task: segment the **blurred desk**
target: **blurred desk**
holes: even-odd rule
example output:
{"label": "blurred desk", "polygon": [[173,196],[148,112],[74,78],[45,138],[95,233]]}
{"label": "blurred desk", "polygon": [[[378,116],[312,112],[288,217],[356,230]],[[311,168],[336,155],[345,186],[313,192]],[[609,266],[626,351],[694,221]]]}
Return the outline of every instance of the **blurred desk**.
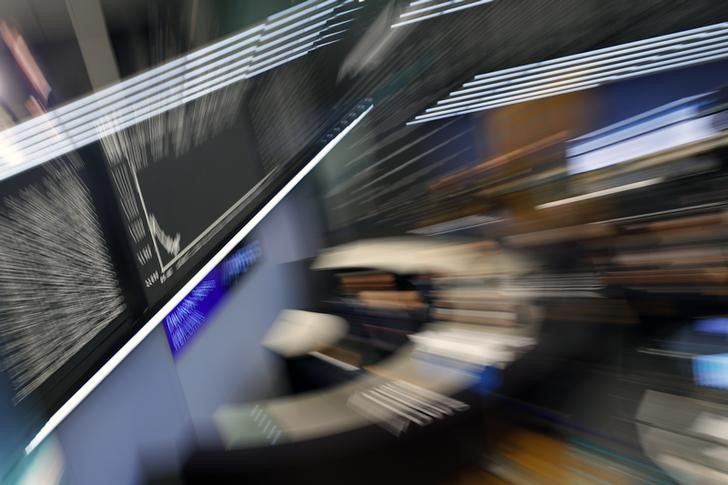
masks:
{"label": "blurred desk", "polygon": [[424,360],[415,355],[413,347],[409,346],[379,365],[368,368],[369,373],[351,382],[330,389],[238,406],[225,406],[215,414],[215,422],[224,446],[229,449],[308,440],[353,430],[375,424],[354,410],[347,404],[350,397],[361,391],[365,391],[392,380],[401,380],[443,395],[451,395],[465,390],[474,383],[474,377],[458,368]]}

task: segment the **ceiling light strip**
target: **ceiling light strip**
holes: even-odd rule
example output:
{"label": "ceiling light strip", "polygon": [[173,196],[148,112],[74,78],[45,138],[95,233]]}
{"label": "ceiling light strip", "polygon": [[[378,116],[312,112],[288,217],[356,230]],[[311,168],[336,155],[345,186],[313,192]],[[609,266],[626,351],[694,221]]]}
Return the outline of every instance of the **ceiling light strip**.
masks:
{"label": "ceiling light strip", "polygon": [[[266,24],[264,23],[181,57],[177,59],[156,67],[88,96],[55,109],[52,113],[60,113],[65,114],[78,110],[84,112],[96,111],[98,102],[112,101],[147,87],[167,78],[180,76],[187,69],[201,65],[221,55],[256,42],[260,39],[260,35],[254,35],[264,30]],[[50,113],[31,119],[1,133],[11,139],[16,132],[25,132],[34,126],[46,124]],[[339,0],[329,0],[319,3],[314,10],[338,1]],[[309,12],[308,10],[291,15],[291,18],[296,18]],[[277,15],[288,15],[289,11],[297,9],[300,5],[284,11]]]}
{"label": "ceiling light strip", "polygon": [[528,75],[519,76],[516,80],[507,80],[481,85],[475,87],[452,92],[448,98],[438,101],[438,104],[444,104],[481,95],[488,91],[501,86],[507,86],[522,84],[528,81],[543,79],[556,76],[564,78],[586,70],[592,70],[596,68],[603,70],[620,65],[634,64],[649,61],[657,55],[669,55],[669,53],[677,51],[677,54],[700,47],[707,48],[725,44],[728,39],[728,30],[721,37],[685,45],[681,44],[653,50],[642,53],[632,54],[615,58],[575,65],[570,67]]}
{"label": "ceiling light strip", "polygon": [[[661,47],[672,48],[677,48],[691,42],[724,37],[728,31],[728,29],[722,29],[722,30],[709,33],[705,33],[669,41],[640,46],[636,48],[624,49],[606,54],[602,54],[597,56],[587,55],[581,57],[567,62],[559,62],[550,64],[545,66],[539,63],[522,66],[516,71],[501,75],[499,71],[494,72],[494,77],[476,79],[475,81],[468,82],[463,84],[463,88],[471,88],[501,80],[511,80],[514,78],[519,78],[525,75],[531,75],[540,72],[548,72],[556,68],[565,68],[571,66],[575,67],[589,63],[596,63],[601,59],[608,61],[620,57],[613,57],[633,53],[647,55],[652,51]],[[459,92],[454,92],[450,94],[456,94]]]}
{"label": "ceiling light strip", "polygon": [[[316,37],[321,31],[297,39],[274,49],[266,50],[263,54],[253,57],[249,56],[242,60],[229,64],[233,60],[243,55],[253,52],[253,47],[243,50],[204,66],[186,74],[181,74],[168,81],[156,86],[156,89],[169,88],[173,90],[186,89],[206,79],[224,74],[226,71],[242,65],[245,70],[251,61],[259,61],[277,52],[290,48],[298,43]],[[136,94],[124,97],[122,100],[97,109],[97,110],[79,118],[70,118],[60,117],[53,120],[57,126],[62,126],[64,133],[81,124],[90,125],[92,129],[96,125],[91,122],[109,114],[122,115],[126,113],[131,109],[137,108],[132,104],[144,99],[146,103],[150,101],[148,91],[141,91]],[[36,149],[43,148],[53,141],[47,135],[48,126],[45,126],[42,132],[15,145],[19,149],[29,148],[32,144]],[[160,96],[164,97],[172,95],[169,90],[152,97],[152,101]],[[307,31],[317,26],[323,28],[327,21],[323,21],[303,30]],[[220,70],[214,71],[210,69],[221,66]]]}
{"label": "ceiling light strip", "polygon": [[[247,65],[244,69],[233,71],[221,76],[215,72],[212,80],[186,89],[167,93],[162,93],[146,99],[144,105],[139,105],[130,110],[126,110],[123,116],[116,113],[112,113],[85,127],[83,131],[71,135],[66,132],[61,133],[53,145],[42,150],[35,150],[27,156],[27,165],[19,165],[22,171],[39,164],[91,143],[105,136],[109,135],[175,108],[241,80],[258,75],[266,71],[301,57],[309,52],[313,42],[283,54],[285,58],[275,63],[248,73]],[[290,53],[303,48],[307,50],[294,55]],[[256,68],[266,63],[262,63],[252,67]]]}
{"label": "ceiling light strip", "polygon": [[171,99],[151,105],[146,105],[140,114],[137,110],[130,116],[109,118],[95,125],[95,130],[83,136],[72,138],[64,136],[58,144],[42,152],[34,154],[32,162],[28,162],[24,165],[20,164],[6,175],[10,176],[57,157],[71,150],[77,149],[104,137],[185,104],[191,101],[247,78],[256,76],[274,68],[292,61],[324,46],[338,42],[340,39],[332,41],[321,44],[299,53],[288,57],[274,64],[250,73],[230,73],[222,78],[217,78],[215,83],[208,83],[198,86],[195,90],[176,93]]}
{"label": "ceiling light strip", "polygon": [[520,97],[516,100],[512,100],[491,104],[485,107],[480,107],[463,110],[453,113],[435,116],[422,117],[418,117],[414,120],[407,123],[408,125],[444,119],[459,115],[472,113],[489,109],[511,105],[515,102],[522,102],[549,97],[560,94],[565,94],[578,91],[590,89],[599,86],[598,82],[575,88],[566,88],[561,90],[545,92],[525,97]]}
{"label": "ceiling light strip", "polygon": [[[217,53],[213,55],[193,61],[187,56],[169,63],[179,67],[170,70],[167,64],[158,67],[110,87],[65,105],[8,129],[0,132],[0,136],[7,141],[19,141],[46,129],[47,124],[55,118],[71,116],[71,117],[80,116],[87,113],[92,113],[103,105],[149,88],[164,80],[171,78],[177,78],[184,75],[185,70],[208,61],[217,57]],[[259,36],[255,36],[242,43],[236,44],[234,48],[253,43],[258,40]],[[152,77],[152,71],[156,71]]]}
{"label": "ceiling light strip", "polygon": [[[607,75],[592,79],[591,82],[597,85],[613,82],[665,71],[665,70],[679,68],[706,62],[710,62],[728,57],[728,48],[723,48],[713,53],[696,56],[689,56],[686,58],[680,58],[673,61],[657,63],[643,67],[651,67],[648,69],[641,69],[630,74],[618,75],[610,73]],[[498,103],[505,101],[510,101],[506,104],[513,104],[514,101],[523,101],[530,99],[528,90],[521,90],[522,94],[504,99],[500,96],[494,97],[490,101],[479,104],[473,104],[465,107],[455,108],[451,110],[420,115],[415,119],[422,119],[437,115],[442,115],[447,113],[454,114],[466,109],[470,112],[471,108],[477,111],[488,108],[496,107],[491,105],[496,98],[499,99]],[[584,83],[576,83],[562,88],[557,94],[563,94],[570,91],[570,87],[576,87]]]}
{"label": "ceiling light strip", "polygon": [[[652,42],[652,47],[658,45],[658,49],[649,51],[647,56],[634,59],[629,55],[614,58],[606,62],[598,62],[590,65],[609,65],[604,68],[589,70],[582,75],[574,75],[573,69],[584,69],[584,65],[556,72],[572,74],[550,77],[539,76],[523,77],[502,89],[489,89],[483,85],[477,99],[454,98],[448,103],[440,102],[416,117],[409,124],[445,118],[549,96],[587,89],[603,84],[708,62],[724,59],[728,56],[726,30],[728,22],[716,25],[670,35],[670,39],[702,39],[696,42],[675,45],[665,49],[659,48],[664,44]],[[510,75],[519,75],[518,71],[529,72],[530,66],[543,66],[543,62],[508,70]],[[613,52],[625,53],[624,47],[634,43],[610,48]],[[550,61],[552,67],[565,65],[562,58]],[[578,55],[583,60],[599,50]],[[668,37],[668,36],[638,42],[643,44]],[[503,79],[500,75],[490,78],[491,81]],[[543,79],[540,83],[532,82],[537,79]],[[499,71],[491,74],[496,75],[504,71]],[[499,83],[499,87],[508,83]],[[694,35],[697,30],[701,35]]]}
{"label": "ceiling light strip", "polygon": [[652,71],[655,67],[670,65],[679,61],[699,60],[707,57],[712,58],[728,55],[728,40],[708,51],[696,48],[695,52],[685,51],[666,56],[658,62],[636,64],[632,63],[617,69],[607,68],[584,75],[561,80],[549,79],[520,84],[504,89],[495,90],[492,95],[445,105],[440,105],[427,109],[426,113],[446,112],[459,107],[470,106],[494,100],[500,97],[541,89],[545,86],[556,87],[585,81],[602,82],[621,79],[621,73],[631,73],[640,68],[641,72]]}
{"label": "ceiling light strip", "polygon": [[728,22],[712,25],[666,35],[595,50],[530,64],[477,75],[475,77],[476,80],[487,79],[538,67],[569,65],[572,61],[579,62],[586,58],[597,59],[605,55],[617,53],[631,52],[645,47],[652,47],[694,39],[699,39],[710,35],[716,31],[725,31],[728,27]]}
{"label": "ceiling light strip", "polygon": [[468,4],[450,8],[446,10],[423,16],[402,21],[392,24],[391,28],[396,28],[414,23],[452,13],[492,2],[493,0],[478,0],[474,2],[469,4]]}
{"label": "ceiling light strip", "polygon": [[[17,149],[24,150],[24,156],[29,157],[38,151],[56,143],[45,130],[56,129],[67,137],[75,136],[80,132],[95,128],[99,120],[105,116],[122,116],[139,108],[138,104],[142,102],[146,104],[153,101],[170,96],[177,92],[188,89],[206,80],[223,74],[227,71],[238,68],[245,69],[252,59],[250,55],[227,65],[228,59],[222,59],[210,66],[211,68],[222,64],[222,69],[215,69],[211,70],[203,67],[193,72],[190,78],[179,77],[168,81],[157,87],[165,89],[153,95],[149,90],[140,92],[126,98],[122,101],[101,107],[93,113],[77,118],[61,116],[53,116],[52,124],[45,127],[42,133],[13,144]],[[253,48],[238,52],[229,58],[232,60],[239,55],[251,54]]]}
{"label": "ceiling light strip", "polygon": [[455,4],[461,3],[467,0],[450,0],[445,2],[433,5],[428,6],[413,10],[408,11],[400,15],[400,18],[404,18],[413,16],[421,13],[439,9]]}
{"label": "ceiling light strip", "polygon": [[[216,70],[207,70],[203,67],[199,71],[203,75],[189,79],[184,79],[171,86],[167,90],[148,96],[149,93],[142,93],[132,98],[137,104],[114,105],[101,109],[92,116],[88,116],[84,119],[67,120],[57,119],[57,126],[62,127],[63,137],[72,138],[96,131],[98,123],[103,121],[104,117],[124,118],[128,114],[137,112],[140,106],[137,102],[142,101],[144,108],[157,101],[171,99],[180,94],[184,96],[191,93],[193,88],[202,85],[210,85],[202,82],[211,79],[213,83],[224,80],[230,76],[261,69],[260,67],[288,56],[294,52],[313,47],[313,42],[291,49],[298,43],[316,38],[320,33],[316,32],[307,36],[267,52],[257,58],[249,56],[232,64],[225,65],[224,59],[217,62],[223,66]],[[24,150],[22,155],[29,159],[50,146],[59,143],[45,134],[45,139],[39,143],[28,141],[14,145],[20,150]],[[285,49],[287,51],[271,58],[271,55]],[[256,60],[260,62],[250,65]]]}
{"label": "ceiling light strip", "polygon": [[[200,92],[211,92],[204,80],[223,75],[217,84],[217,89],[230,84],[228,80],[231,75],[241,80],[247,77],[228,72],[235,67],[241,67],[240,71],[249,71],[251,77],[283,63],[275,62],[283,56],[271,57],[273,53],[289,48],[305,40],[314,39],[324,30],[329,18],[301,30],[308,31],[317,27],[324,27],[319,31],[275,49],[267,49],[272,45],[299,34],[286,36],[258,46],[258,51],[265,51],[256,57],[243,58],[230,65],[230,61],[251,52],[253,46],[212,62],[212,67],[221,66],[218,70],[210,70],[210,65],[189,71],[190,66],[197,66],[219,57],[221,52],[226,53],[261,40],[257,33],[264,27],[259,26],[232,37],[236,39],[243,38],[243,42],[231,45],[215,52],[217,46],[230,43],[228,39],[154,69],[118,84],[0,133],[0,140],[9,153],[15,153],[26,160],[15,168],[10,168],[14,163],[7,163],[8,158],[14,161],[18,157],[6,157],[6,166],[0,170],[0,177],[4,178],[48,160],[49,153],[54,157],[88,143],[99,138],[98,132],[110,134],[107,130],[100,130],[99,126],[126,126],[127,115],[134,113],[138,115],[140,109],[148,115],[133,116],[135,120],[142,121],[150,117],[148,113],[160,114],[154,101],[162,97],[168,97],[168,109],[178,106],[177,100],[181,95],[186,99],[196,99],[195,91],[187,91],[193,86]],[[301,56],[295,52],[304,48],[306,53],[334,42],[313,46],[313,42],[289,51],[284,59],[293,60]],[[318,4],[315,8],[299,11],[296,17],[304,14],[340,0],[331,0]],[[108,116],[123,116],[120,123],[109,124]],[[27,159],[40,153],[43,161]],[[209,56],[200,57],[200,52],[212,52]],[[328,14],[333,14],[335,9],[327,9]],[[90,141],[88,136],[90,132],[94,133]],[[156,108],[148,109],[150,103]],[[110,94],[102,99],[101,94]],[[72,136],[67,137],[70,128]]]}
{"label": "ceiling light strip", "polygon": [[[257,35],[250,37],[251,33],[257,33],[264,29],[265,24],[263,24],[207,47],[155,68],[81,99],[58,108],[49,113],[32,119],[2,132],[3,136],[10,141],[16,141],[13,137],[16,133],[29,133],[29,129],[47,122],[52,114],[61,114],[66,115],[74,111],[78,115],[89,112],[93,113],[106,103],[120,99],[123,100],[129,95],[149,87],[153,87],[161,81],[172,78],[178,78],[186,75],[185,71],[204,64],[222,55],[259,41],[261,37]],[[221,49],[219,47],[231,44],[231,40],[243,39]],[[327,4],[338,0],[327,0]],[[23,138],[17,137],[18,141]]]}

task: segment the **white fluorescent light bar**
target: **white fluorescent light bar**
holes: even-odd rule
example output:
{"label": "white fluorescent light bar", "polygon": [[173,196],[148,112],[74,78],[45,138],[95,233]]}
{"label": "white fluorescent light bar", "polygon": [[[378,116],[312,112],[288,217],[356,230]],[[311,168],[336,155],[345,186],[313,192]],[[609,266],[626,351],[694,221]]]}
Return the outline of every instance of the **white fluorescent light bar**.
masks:
{"label": "white fluorescent light bar", "polygon": [[413,122],[422,122],[475,112],[532,100],[589,89],[606,83],[633,78],[677,68],[686,67],[697,64],[722,59],[728,56],[728,48],[720,49],[720,54],[703,55],[699,56],[690,56],[687,60],[682,58],[674,62],[660,63],[660,66],[649,69],[643,69],[633,73],[619,76],[611,75],[592,80],[592,82],[574,84],[557,89],[553,89],[538,91],[495,101],[467,106],[443,112],[429,113],[417,116]]}
{"label": "white fluorescent light bar", "polygon": [[[161,101],[154,104],[147,104],[125,116],[115,116],[99,123],[90,130],[86,130],[83,134],[73,138],[63,135],[59,135],[59,141],[49,149],[34,153],[32,164],[20,162],[11,169],[7,170],[5,176],[10,176],[28,169],[41,161],[47,161],[69,151],[93,142],[103,137],[119,131],[174,108],[246,78],[255,76],[303,56],[316,49],[338,42],[339,39],[311,47],[303,52],[288,57],[272,65],[268,65],[251,73],[236,71],[217,77],[213,81],[205,83],[195,88],[176,92],[171,97],[154,96]],[[310,43],[307,47],[314,45]]]}
{"label": "white fluorescent light bar", "polygon": [[[194,86],[205,80],[212,78],[220,82],[224,73],[237,67],[242,66],[237,72],[244,72],[254,69],[256,73],[264,72],[258,67],[286,56],[278,56],[272,59],[249,66],[250,61],[259,61],[304,41],[312,39],[320,35],[321,30],[305,36],[298,38],[284,45],[264,52],[257,56],[248,56],[231,64],[231,61],[243,55],[253,52],[256,48],[250,47],[192,71],[179,78],[175,78],[155,87],[159,89],[172,88],[149,97],[149,92],[143,91],[131,96],[126,97],[121,100],[82,117],[69,120],[63,119],[57,120],[57,124],[63,126],[63,137],[74,137],[81,133],[94,132],[97,128],[96,124],[92,122],[102,116],[122,117],[127,114],[138,110],[139,104],[130,104],[142,100],[145,106],[158,99],[168,99],[175,94],[190,90]],[[44,148],[56,144],[55,138],[50,138],[46,132],[15,144],[16,150],[27,149],[24,155],[28,158],[33,157]],[[316,26],[323,27],[327,21],[323,21],[301,31],[307,31]],[[71,129],[83,123],[83,130]],[[285,37],[275,42],[298,35],[297,33]],[[288,54],[300,49],[292,49]],[[212,70],[215,66],[221,69]]]}
{"label": "white fluorescent light bar", "polygon": [[579,88],[568,88],[546,93],[537,94],[530,96],[518,97],[518,99],[497,103],[492,103],[487,105],[460,111],[453,113],[436,116],[431,116],[424,118],[418,118],[405,124],[410,125],[448,118],[455,116],[477,112],[486,109],[491,109],[511,105],[517,102],[522,102],[544,98],[560,94],[570,93],[594,88],[600,85],[597,82],[592,84],[588,84]]}
{"label": "white fluorescent light bar", "polygon": [[476,80],[462,85],[471,87],[451,92],[449,96],[427,109],[408,124],[412,124],[480,111],[545,97],[577,91],[604,84],[728,58],[728,22],[714,25],[564,57],[475,76]]}
{"label": "white fluorescent light bar", "polygon": [[669,43],[678,43],[687,40],[702,38],[709,35],[714,31],[721,31],[728,28],[728,22],[721,23],[666,35],[646,39],[571,55],[521,66],[515,67],[493,72],[476,75],[474,79],[478,80],[498,77],[503,74],[520,71],[537,67],[556,66],[569,65],[571,61],[582,62],[585,58],[596,59],[603,58],[604,56],[616,53],[632,52],[640,48],[660,46]]}
{"label": "white fluorescent light bar", "polygon": [[[542,81],[515,84],[513,88],[527,87],[523,89],[517,89],[511,90],[497,89],[493,95],[453,103],[447,105],[443,104],[426,110],[433,113],[450,111],[457,106],[468,106],[487,101],[491,101],[508,94],[513,95],[541,89],[544,85],[556,87],[575,84],[579,82],[596,82],[603,83],[609,81],[626,78],[635,73],[653,72],[655,69],[672,65],[677,62],[685,62],[725,55],[728,51],[728,39],[708,52],[703,49],[693,50],[687,50],[664,57],[662,61],[645,65],[651,69],[641,69],[644,64],[629,64],[626,68],[613,69],[610,65],[607,72],[587,71],[589,74],[558,81],[548,80],[546,84]],[[693,52],[700,54],[694,56]]]}
{"label": "white fluorescent light bar", "polygon": [[[724,45],[728,39],[728,31],[721,33],[720,37],[684,45],[678,44],[671,46],[603,60],[576,65],[551,71],[543,71],[536,74],[520,73],[517,80],[510,79],[451,92],[450,97],[438,102],[438,104],[444,104],[451,103],[460,99],[481,96],[499,87],[510,87],[514,82],[518,85],[524,85],[528,82],[540,82],[545,78],[552,78],[557,75],[561,78],[566,78],[577,75],[585,71],[592,72],[608,70],[623,66],[645,62],[657,57],[678,56],[691,52],[698,48],[707,47],[713,48]],[[473,83],[464,83],[468,86]]]}
{"label": "white fluorescent light bar", "polygon": [[[53,128],[62,128],[62,138],[69,139],[82,134],[95,131],[97,127],[97,122],[101,116],[112,116],[116,118],[120,118],[127,114],[137,112],[140,106],[146,106],[159,99],[170,99],[173,93],[181,93],[189,90],[203,81],[217,78],[226,71],[242,66],[244,71],[251,60],[252,56],[247,56],[228,65],[228,59],[220,59],[211,65],[209,70],[206,65],[189,74],[201,74],[197,77],[172,79],[156,87],[165,89],[157,92],[143,91],[128,97],[119,102],[100,108],[94,113],[90,113],[82,117],[69,120],[62,118],[56,119]],[[57,142],[46,133],[43,133],[14,144],[17,149],[23,150],[26,158],[32,158],[44,148],[56,146]],[[253,51],[252,46],[229,57],[230,62],[240,55],[244,55]],[[223,66],[219,70],[211,69],[219,65]]]}
{"label": "white fluorescent light bar", "polygon": [[310,22],[313,20],[320,18],[332,13],[336,8],[330,8],[326,10],[310,16],[287,26],[281,29],[272,32],[268,34],[264,34],[261,38],[261,40],[265,40],[274,38],[283,33]]}
{"label": "white fluorescent light bar", "polygon": [[[401,21],[392,24],[391,28],[396,28],[429,19],[467,9],[492,2],[493,0],[476,0],[478,1],[455,7],[448,8],[444,10],[426,15]],[[450,1],[416,10],[416,11],[403,14],[399,17],[403,18],[413,14],[428,11],[462,2],[463,0],[452,0]]]}
{"label": "white fluorescent light bar", "polygon": [[30,454],[119,364],[123,361],[194,288],[197,284],[237,246],[318,163],[373,109],[372,104],[348,125],[335,137],[316,155],[274,196],[205,264],[145,325],[58,409],[48,420],[25,448],[26,454]]}
{"label": "white fluorescent light bar", "polygon": [[627,184],[620,186],[601,190],[581,195],[558,200],[542,204],[536,206],[536,209],[544,209],[563,205],[581,201],[605,196],[626,191],[644,187],[656,184],[664,180],[661,176],[657,178],[654,178]]}
{"label": "white fluorescent light bar", "polygon": [[[265,31],[269,24],[264,23],[259,25],[164,64],[109,87],[91,95],[58,108],[47,114],[35,118],[7,130],[2,134],[18,131],[23,131],[27,128],[49,121],[49,114],[67,114],[79,109],[83,113],[97,110],[99,106],[89,106],[90,104],[109,101],[122,98],[145,87],[154,85],[154,82],[173,77],[177,77],[186,69],[200,65],[226,53],[257,41],[262,37],[258,35],[249,37],[261,31]],[[329,0],[319,3],[314,7],[298,13],[290,13],[316,1],[305,2],[268,17],[268,20],[286,16],[288,21],[296,18],[338,1],[339,0]],[[309,17],[308,22],[313,18]]]}
{"label": "white fluorescent light bar", "polygon": [[[193,89],[179,90],[170,95],[157,95],[153,97],[158,102],[146,105],[122,116],[109,116],[108,120],[103,120],[92,126],[76,137],[70,137],[62,134],[56,144],[47,149],[32,154],[32,162],[18,163],[13,169],[6,171],[5,176],[10,176],[28,169],[42,162],[47,161],[70,151],[86,145],[97,140],[177,107],[234,83],[247,78],[256,76],[262,73],[301,57],[318,48],[336,42],[332,41],[313,47],[313,43],[291,50],[296,51],[306,47],[306,50],[295,55],[285,54],[286,58],[269,66],[267,61],[252,67],[265,66],[251,73],[245,73],[247,69],[228,73],[223,76],[217,76],[211,81],[198,86]],[[145,102],[150,103],[150,97]]]}
{"label": "white fluorescent light bar", "polygon": [[599,86],[601,84],[588,82],[560,88],[546,89],[522,95],[502,99],[492,102],[479,104],[472,107],[460,109],[451,112],[422,115],[417,117],[415,121],[427,121],[446,118],[460,114],[469,113],[510,105],[518,102],[522,102],[532,100],[589,89]]}
{"label": "white fluorescent light bar", "polygon": [[411,16],[416,15],[420,13],[435,10],[447,6],[459,3],[461,3],[466,0],[450,0],[445,2],[413,10],[411,10],[400,15],[400,18],[410,17]]}
{"label": "white fluorescent light bar", "polygon": [[[344,5],[340,0],[328,0],[321,2],[305,2],[274,16],[279,20],[262,24],[177,59],[4,131],[0,135],[0,180],[28,169],[115,132],[122,126],[130,126],[128,120],[133,119],[139,122],[179,106],[179,99],[193,100],[230,84],[230,79],[243,80],[301,57],[297,52],[305,49],[304,54],[333,42],[315,44],[315,39],[328,29],[326,24],[337,15],[338,5]],[[285,26],[261,36],[261,31],[270,30],[272,24]],[[284,36],[280,34],[300,26],[300,30]],[[335,7],[309,15],[335,3]],[[312,40],[308,44],[293,48],[307,40]],[[323,19],[311,25],[306,25],[322,17]],[[272,55],[285,50],[285,55]],[[263,43],[263,37],[272,39]],[[279,63],[284,56],[287,61]],[[301,35],[314,30],[310,35]],[[157,100],[166,100],[161,105]]]}
{"label": "white fluorescent light bar", "polygon": [[[294,14],[299,17],[301,13],[295,14],[300,9],[317,3],[317,0],[309,0],[300,3],[296,5],[277,13],[272,14],[267,18],[270,20],[274,20]],[[309,10],[305,10],[302,14],[308,13]]]}

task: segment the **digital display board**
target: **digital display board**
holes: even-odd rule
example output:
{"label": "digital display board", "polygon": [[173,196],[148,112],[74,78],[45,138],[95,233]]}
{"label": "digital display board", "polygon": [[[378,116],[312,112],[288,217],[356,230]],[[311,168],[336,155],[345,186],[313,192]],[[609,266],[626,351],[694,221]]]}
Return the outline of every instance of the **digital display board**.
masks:
{"label": "digital display board", "polygon": [[163,324],[169,345],[173,354],[178,354],[183,348],[205,324],[211,314],[219,305],[230,290],[238,281],[259,259],[262,255],[262,251],[259,241],[255,240],[249,243],[244,243],[211,271],[163,320]]}

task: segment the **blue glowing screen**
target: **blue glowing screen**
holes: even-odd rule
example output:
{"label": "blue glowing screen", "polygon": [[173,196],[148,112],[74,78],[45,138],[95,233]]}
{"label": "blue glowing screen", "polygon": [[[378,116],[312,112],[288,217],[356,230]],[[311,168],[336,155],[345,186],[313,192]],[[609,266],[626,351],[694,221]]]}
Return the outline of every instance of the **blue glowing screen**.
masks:
{"label": "blue glowing screen", "polygon": [[174,355],[180,352],[183,348],[205,324],[208,318],[243,274],[247,272],[262,255],[262,251],[258,240],[243,244],[230,254],[219,264],[165,317],[163,324],[169,345]]}

